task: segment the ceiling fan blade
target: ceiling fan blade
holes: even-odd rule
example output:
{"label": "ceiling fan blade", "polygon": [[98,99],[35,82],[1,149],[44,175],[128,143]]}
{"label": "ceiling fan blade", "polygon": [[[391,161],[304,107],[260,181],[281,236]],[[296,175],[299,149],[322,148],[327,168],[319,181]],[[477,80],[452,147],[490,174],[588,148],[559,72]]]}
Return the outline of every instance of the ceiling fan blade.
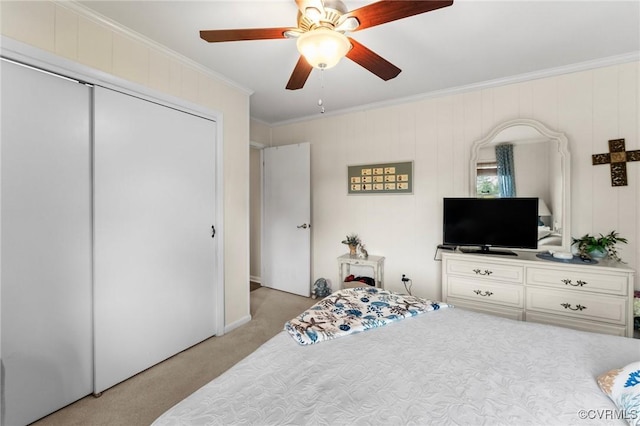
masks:
{"label": "ceiling fan blade", "polygon": [[305,58],[301,55],[295,67],[287,84],[286,89],[291,90],[297,90],[302,88],[306,82],[313,68],[311,65],[309,65]]}
{"label": "ceiling fan blade", "polygon": [[292,28],[287,27],[285,28],[270,28],[248,29],[236,29],[214,30],[204,30],[200,31],[200,37],[207,42],[223,42],[249,40],[262,40],[287,38],[284,34],[287,31],[292,30]]}
{"label": "ceiling fan blade", "polygon": [[351,38],[348,39],[352,45],[352,49],[347,53],[346,57],[360,65],[382,79],[386,81],[396,77],[401,71],[399,68],[369,49]]}
{"label": "ceiling fan blade", "polygon": [[453,4],[453,0],[433,0],[411,1],[382,0],[354,10],[348,13],[348,16],[356,17],[361,24],[354,31],[360,30],[404,18],[431,11],[437,9],[449,6]]}

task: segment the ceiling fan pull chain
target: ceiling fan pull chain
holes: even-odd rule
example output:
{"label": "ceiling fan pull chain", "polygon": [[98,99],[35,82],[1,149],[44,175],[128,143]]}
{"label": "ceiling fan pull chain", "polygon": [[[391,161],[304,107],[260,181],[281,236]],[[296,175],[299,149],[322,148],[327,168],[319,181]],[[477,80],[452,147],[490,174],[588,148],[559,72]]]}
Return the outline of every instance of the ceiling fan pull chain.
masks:
{"label": "ceiling fan pull chain", "polygon": [[324,69],[321,68],[320,70],[321,90],[320,97],[318,101],[318,105],[320,108],[320,112],[321,114],[325,112],[325,109],[323,104],[324,86]]}

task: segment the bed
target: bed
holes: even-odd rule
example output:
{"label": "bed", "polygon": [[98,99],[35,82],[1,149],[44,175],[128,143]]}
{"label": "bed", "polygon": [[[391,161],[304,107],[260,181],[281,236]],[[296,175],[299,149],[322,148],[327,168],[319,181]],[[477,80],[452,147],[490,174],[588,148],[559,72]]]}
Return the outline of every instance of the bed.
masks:
{"label": "bed", "polygon": [[553,248],[557,249],[562,246],[562,233],[556,231],[552,231],[550,227],[546,226],[538,226],[538,247],[540,248],[549,246]]}
{"label": "bed", "polygon": [[528,322],[520,322],[447,306],[398,320],[382,327],[303,346],[286,331],[281,332],[239,363],[170,409],[155,421],[153,425],[226,425],[327,424],[331,425],[516,424],[625,424],[611,399],[599,387],[596,378],[603,373],[640,360],[640,340],[585,332]]}

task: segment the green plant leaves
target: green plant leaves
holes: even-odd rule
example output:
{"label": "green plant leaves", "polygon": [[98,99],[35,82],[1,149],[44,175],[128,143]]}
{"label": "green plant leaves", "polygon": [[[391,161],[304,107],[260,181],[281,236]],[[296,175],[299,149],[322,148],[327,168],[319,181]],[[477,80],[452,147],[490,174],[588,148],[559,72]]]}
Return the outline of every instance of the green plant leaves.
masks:
{"label": "green plant leaves", "polygon": [[599,234],[599,238],[591,235],[586,234],[580,238],[572,238],[572,245],[577,245],[580,256],[585,256],[590,257],[590,252],[595,251],[601,251],[606,252],[608,257],[622,263],[621,257],[620,259],[616,248],[616,244],[621,243],[627,243],[627,238],[621,237],[615,230],[606,235]]}

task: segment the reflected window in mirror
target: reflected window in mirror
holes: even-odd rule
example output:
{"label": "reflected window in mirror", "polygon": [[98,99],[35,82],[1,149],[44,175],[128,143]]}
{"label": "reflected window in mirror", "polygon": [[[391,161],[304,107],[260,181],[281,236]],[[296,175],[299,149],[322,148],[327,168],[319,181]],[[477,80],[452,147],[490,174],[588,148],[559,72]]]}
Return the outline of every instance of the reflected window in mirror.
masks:
{"label": "reflected window in mirror", "polygon": [[496,161],[490,162],[478,162],[476,170],[476,192],[479,197],[494,198],[499,196],[497,165]]}

